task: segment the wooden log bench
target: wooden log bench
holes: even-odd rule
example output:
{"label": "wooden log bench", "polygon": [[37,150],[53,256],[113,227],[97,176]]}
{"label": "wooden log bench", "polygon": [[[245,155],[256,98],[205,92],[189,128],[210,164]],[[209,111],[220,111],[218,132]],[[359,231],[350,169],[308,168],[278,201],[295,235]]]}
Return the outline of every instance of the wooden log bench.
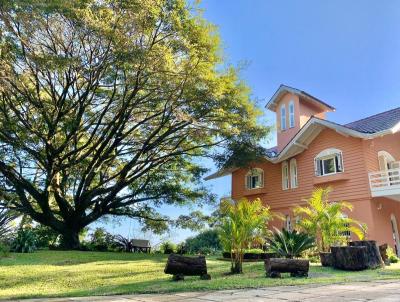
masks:
{"label": "wooden log bench", "polygon": [[309,260],[301,259],[296,259],[274,258],[269,258],[271,259],[266,259],[264,263],[267,277],[276,278],[280,278],[282,273],[290,273],[291,277],[307,277],[309,270]]}
{"label": "wooden log bench", "polygon": [[184,280],[184,276],[199,276],[203,280],[210,280],[211,278],[209,274],[207,274],[207,268],[206,263],[205,256],[191,257],[184,256],[176,254],[170,254],[168,258],[164,273],[173,275],[173,280],[176,281]]}

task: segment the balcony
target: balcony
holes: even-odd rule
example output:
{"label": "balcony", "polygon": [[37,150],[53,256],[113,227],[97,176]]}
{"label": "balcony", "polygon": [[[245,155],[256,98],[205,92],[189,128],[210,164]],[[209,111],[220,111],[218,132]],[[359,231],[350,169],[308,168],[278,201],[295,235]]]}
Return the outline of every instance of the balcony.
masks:
{"label": "balcony", "polygon": [[400,201],[400,167],[395,169],[391,169],[383,171],[373,172],[369,173],[369,179],[372,197],[386,197],[395,200]]}

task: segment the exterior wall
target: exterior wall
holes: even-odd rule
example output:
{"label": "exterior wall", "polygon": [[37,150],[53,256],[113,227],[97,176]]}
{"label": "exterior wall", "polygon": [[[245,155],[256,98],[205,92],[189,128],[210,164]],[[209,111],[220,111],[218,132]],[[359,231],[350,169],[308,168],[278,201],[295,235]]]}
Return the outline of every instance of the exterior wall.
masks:
{"label": "exterior wall", "polygon": [[[313,116],[323,119],[325,119],[325,112],[309,103],[299,98],[299,96],[291,93],[286,93],[280,100],[277,104],[276,109],[277,133],[277,137],[278,149],[279,153],[290,141],[307,122]],[[295,109],[294,111],[295,119],[295,126],[291,128],[289,126],[289,102],[293,100]],[[286,105],[286,118],[287,130],[281,130],[281,114],[280,110],[282,105]]]}
{"label": "exterior wall", "polygon": [[[266,205],[270,206],[272,211],[291,216],[292,225],[295,221],[292,210],[295,205],[304,205],[304,199],[309,197],[312,191],[317,187],[324,187],[331,186],[333,190],[330,196],[330,200],[344,200],[353,204],[354,210],[347,214],[351,217],[367,224],[368,228],[368,238],[376,240],[380,243],[387,243],[394,247],[390,221],[390,214],[395,214],[400,228],[400,204],[385,198],[376,199],[371,197],[369,185],[368,172],[379,170],[377,151],[384,150],[392,154],[396,159],[400,161],[400,133],[371,140],[365,140],[343,136],[332,130],[324,129],[305,151],[295,157],[297,162],[298,170],[298,188],[282,190],[282,181],[281,164],[274,164],[268,161],[253,164],[252,168],[258,167],[264,169],[264,188],[253,190],[245,190],[245,175],[249,169],[241,169],[232,173],[232,198],[237,199],[241,197],[246,197],[250,199],[260,198]],[[318,153],[329,148],[336,148],[342,150],[344,172],[331,176],[316,177],[314,169],[314,159]],[[281,221],[275,220],[270,224],[280,229],[285,223]]]}
{"label": "exterior wall", "polygon": [[[277,104],[276,111],[277,131],[277,135],[278,151],[280,152],[289,142],[293,137],[300,129],[300,122],[299,118],[300,114],[300,110],[299,97],[293,94],[287,93],[281,99]],[[295,113],[295,125],[293,128],[289,128],[289,104],[292,99],[294,103]],[[281,115],[280,111],[283,104],[286,106],[286,118],[287,130],[281,130]]]}

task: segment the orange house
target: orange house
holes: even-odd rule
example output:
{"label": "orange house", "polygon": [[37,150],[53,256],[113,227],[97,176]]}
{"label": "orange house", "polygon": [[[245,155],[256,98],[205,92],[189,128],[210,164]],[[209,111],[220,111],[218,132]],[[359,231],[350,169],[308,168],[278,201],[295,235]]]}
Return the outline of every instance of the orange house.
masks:
{"label": "orange house", "polygon": [[400,246],[398,226],[400,218],[400,107],[392,110],[374,115],[348,124],[342,125],[326,120],[324,113],[334,111],[333,107],[303,91],[282,84],[265,107],[276,113],[277,129],[277,146],[268,150],[268,155],[264,160],[252,164],[248,169],[240,168],[219,171],[207,177],[206,180],[232,174],[232,199],[244,197],[251,199],[259,198],[273,210],[286,215],[286,221],[274,221],[275,226],[291,228],[298,218],[294,216],[292,209],[297,205],[302,205],[316,187],[332,187],[333,191],[330,196],[331,201],[343,200],[352,203],[354,207],[353,211],[346,214],[368,225],[367,237],[378,241],[379,244],[388,243],[400,254]]}

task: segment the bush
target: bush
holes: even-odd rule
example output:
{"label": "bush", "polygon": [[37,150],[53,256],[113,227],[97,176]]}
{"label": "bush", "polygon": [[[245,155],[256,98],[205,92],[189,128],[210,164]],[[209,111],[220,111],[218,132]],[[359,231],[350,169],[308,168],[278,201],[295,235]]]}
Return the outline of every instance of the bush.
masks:
{"label": "bush", "polygon": [[391,263],[395,263],[399,262],[399,259],[392,248],[390,247],[388,247],[386,251],[387,253],[388,258],[390,262]]}
{"label": "bush", "polygon": [[[89,250],[96,251],[110,251],[114,250],[115,242],[114,236],[109,233],[103,228],[99,227],[94,230],[90,237],[90,240],[86,245]],[[125,250],[125,246],[121,249]]]}
{"label": "bush", "polygon": [[30,229],[26,229],[22,228],[18,230],[17,235],[13,242],[12,243],[11,249],[13,252],[22,253],[29,253],[33,252],[37,249],[37,245],[36,244],[37,240],[35,235],[33,231]]}
{"label": "bush", "polygon": [[10,246],[5,242],[0,242],[0,258],[8,257],[10,253]]}
{"label": "bush", "polygon": [[299,233],[296,231],[287,231],[285,228],[281,231],[275,229],[275,232],[273,236],[269,241],[270,246],[270,250],[275,253],[282,257],[289,258],[299,257],[302,253],[315,246],[315,238],[311,236],[306,233]]}
{"label": "bush", "polygon": [[160,249],[164,254],[170,254],[174,253],[177,249],[177,246],[171,242],[170,241],[166,241],[161,244]]}
{"label": "bush", "polygon": [[55,246],[58,238],[60,236],[59,233],[52,229],[46,226],[39,224],[32,228],[31,229],[32,233],[33,232],[36,239],[36,247],[39,248],[50,248],[51,246]]}
{"label": "bush", "polygon": [[199,253],[204,254],[212,254],[222,250],[222,248],[218,233],[218,231],[214,229],[210,229],[200,233],[194,237],[186,238],[185,245],[188,253],[195,254]]}

